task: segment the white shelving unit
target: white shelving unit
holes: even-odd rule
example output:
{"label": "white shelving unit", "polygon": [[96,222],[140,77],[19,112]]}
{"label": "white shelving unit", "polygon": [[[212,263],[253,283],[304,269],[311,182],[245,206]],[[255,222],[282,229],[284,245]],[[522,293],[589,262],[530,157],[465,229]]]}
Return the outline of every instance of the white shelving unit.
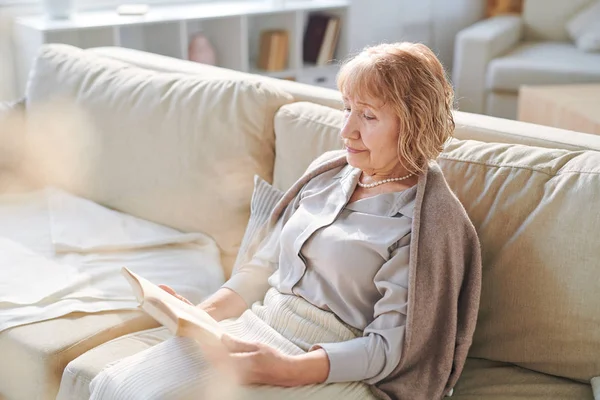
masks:
{"label": "white shelving unit", "polygon": [[[117,46],[131,48],[188,60],[188,46],[191,36],[200,32],[208,38],[217,53],[217,66],[247,72],[263,74],[279,78],[289,78],[303,82],[332,88],[337,67],[330,65],[318,67],[303,64],[302,52],[304,31],[311,12],[321,12],[336,15],[341,18],[341,29],[334,59],[343,59],[349,53],[349,41],[348,28],[350,0],[286,0],[281,6],[272,1],[221,1],[208,3],[161,6],[152,6],[147,14],[142,16],[120,16],[115,11],[100,11],[79,13],[69,20],[47,20],[42,16],[24,17],[17,20],[15,26],[15,36],[17,52],[17,70],[24,75],[19,77],[22,92],[27,73],[40,46],[46,43],[66,43],[82,48],[106,46]],[[256,64],[261,31],[267,29],[287,29],[290,42],[287,69],[283,71],[269,72],[258,70]]]}

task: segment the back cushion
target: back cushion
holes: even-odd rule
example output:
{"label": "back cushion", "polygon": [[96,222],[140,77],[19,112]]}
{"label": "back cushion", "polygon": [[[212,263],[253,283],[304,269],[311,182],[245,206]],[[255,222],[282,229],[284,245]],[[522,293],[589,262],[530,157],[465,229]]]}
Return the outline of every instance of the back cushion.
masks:
{"label": "back cushion", "polygon": [[600,253],[598,242],[600,234],[600,152],[555,150],[518,145],[497,144],[455,140],[449,144],[439,160],[448,182],[465,207],[480,236],[484,268],[481,303],[478,323],[470,356],[514,363],[533,370],[584,381],[600,374]]}
{"label": "back cushion", "polygon": [[313,160],[327,151],[341,149],[343,145],[339,135],[343,118],[343,111],[315,104],[299,102],[287,105],[278,110],[275,119],[276,145],[276,154],[273,186],[281,190],[287,190],[300,177]]}
{"label": "back cushion", "polygon": [[567,21],[574,15],[592,2],[598,0],[525,0],[523,10],[524,28],[525,40],[570,41],[566,28]]}
{"label": "back cushion", "polygon": [[[470,356],[514,363],[530,369],[589,382],[590,377],[600,375],[600,272],[600,211],[600,152],[559,150],[510,144],[499,144],[457,139],[450,141],[438,160],[450,185],[466,208],[480,236],[484,268],[482,294],[479,319]],[[325,151],[340,148],[341,111],[297,103],[283,106],[275,117],[277,156],[274,182],[281,189],[286,189],[301,175],[312,160]],[[553,145],[550,136],[546,144]]]}
{"label": "back cushion", "polygon": [[[249,214],[254,174],[271,182],[274,159],[273,117],[277,109],[292,100],[290,96],[264,83],[154,72],[102,57],[65,45],[49,45],[42,49],[33,67],[27,87],[28,107],[33,115],[30,138],[29,170],[44,184],[55,185],[109,207],[181,230],[207,233],[215,239],[222,250],[226,274],[230,271],[243,235]],[[76,103],[76,108],[55,107],[58,97]]]}

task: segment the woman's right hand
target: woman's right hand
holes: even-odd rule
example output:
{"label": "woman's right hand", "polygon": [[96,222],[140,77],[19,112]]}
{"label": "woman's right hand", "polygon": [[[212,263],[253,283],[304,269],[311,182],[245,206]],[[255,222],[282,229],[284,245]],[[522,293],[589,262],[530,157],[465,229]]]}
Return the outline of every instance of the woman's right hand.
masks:
{"label": "woman's right hand", "polygon": [[159,287],[180,300],[190,305],[194,305],[191,302],[184,297],[176,293],[176,291],[169,286],[167,285],[159,285]]}
{"label": "woman's right hand", "polygon": [[[238,317],[248,308],[242,297],[235,292],[227,288],[221,288],[212,295],[196,306],[206,312],[217,321],[230,318]],[[189,300],[179,294],[173,289],[167,285],[159,285],[159,287],[180,300],[188,304],[193,305]]]}

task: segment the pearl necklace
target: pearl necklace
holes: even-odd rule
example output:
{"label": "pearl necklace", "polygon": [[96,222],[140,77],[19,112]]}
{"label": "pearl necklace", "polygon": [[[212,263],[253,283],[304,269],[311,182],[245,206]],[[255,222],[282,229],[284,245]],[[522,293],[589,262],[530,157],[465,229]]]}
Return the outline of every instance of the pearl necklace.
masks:
{"label": "pearl necklace", "polygon": [[359,187],[366,188],[372,188],[386,183],[405,180],[413,175],[412,173],[402,177],[394,178],[390,178],[379,181],[369,184],[364,184],[360,182],[360,177],[357,183]]}

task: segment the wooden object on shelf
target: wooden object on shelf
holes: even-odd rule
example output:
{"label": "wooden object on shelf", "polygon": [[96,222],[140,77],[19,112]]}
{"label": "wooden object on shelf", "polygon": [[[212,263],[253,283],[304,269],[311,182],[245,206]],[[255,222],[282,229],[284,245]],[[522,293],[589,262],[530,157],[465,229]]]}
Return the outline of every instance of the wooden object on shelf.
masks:
{"label": "wooden object on shelf", "polygon": [[488,0],[487,3],[486,13],[487,17],[492,17],[497,15],[510,14],[521,14],[523,5],[523,0]]}
{"label": "wooden object on shelf", "polygon": [[287,62],[289,50],[289,41],[288,32],[285,30],[266,30],[261,33],[259,55],[258,63],[257,67],[265,71],[279,71],[284,70],[287,66]]}
{"label": "wooden object on shelf", "polygon": [[521,121],[581,132],[600,135],[600,113],[598,112],[600,103],[600,84],[577,84],[575,85],[521,86],[519,94],[518,119]]}
{"label": "wooden object on shelf", "polygon": [[303,61],[307,63],[319,65],[325,65],[333,59],[339,36],[341,22],[339,17],[325,14],[310,14],[306,30],[304,35],[303,50]]}

